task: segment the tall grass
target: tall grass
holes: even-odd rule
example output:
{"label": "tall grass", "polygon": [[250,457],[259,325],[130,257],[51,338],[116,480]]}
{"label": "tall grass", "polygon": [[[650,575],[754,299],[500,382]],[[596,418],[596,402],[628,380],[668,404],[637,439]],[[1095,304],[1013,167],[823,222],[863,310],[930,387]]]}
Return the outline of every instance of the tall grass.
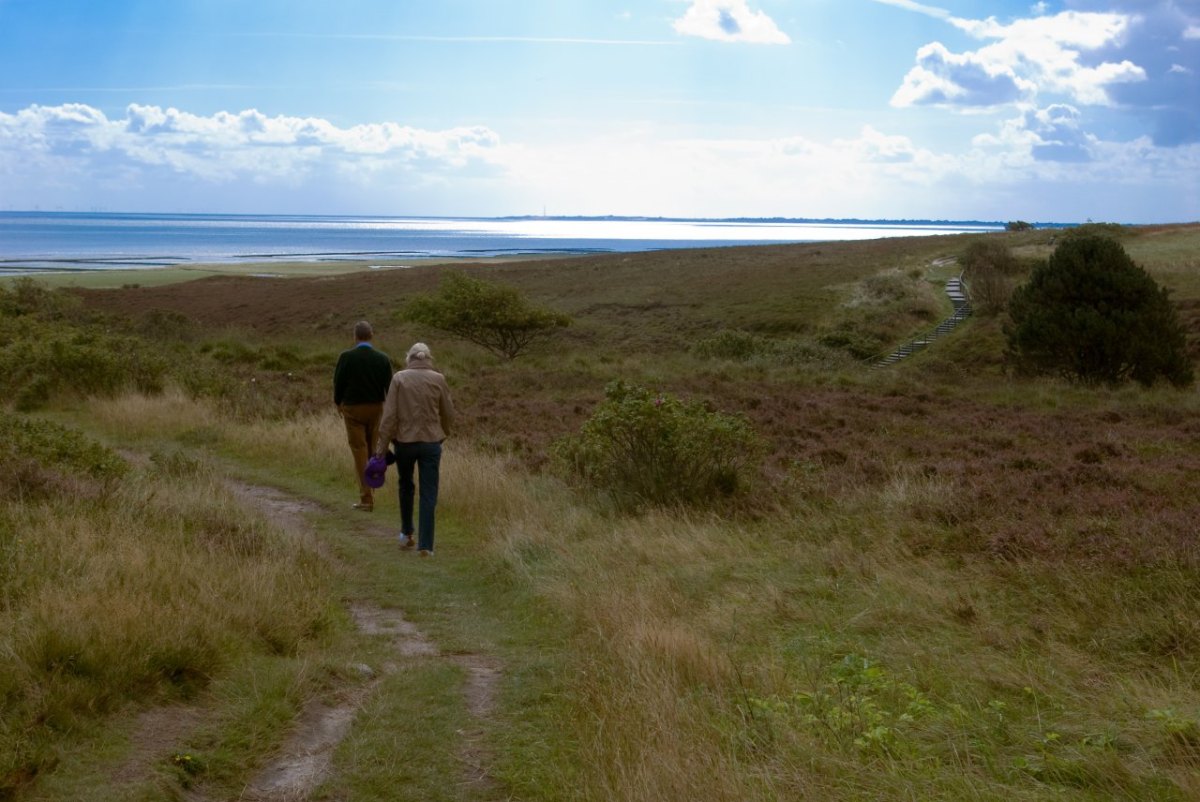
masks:
{"label": "tall grass", "polygon": [[329,631],[333,618],[327,570],[309,538],[276,529],[257,512],[240,506],[217,475],[195,460],[178,460],[167,470],[161,461],[132,472],[118,486],[107,485],[102,496],[83,494],[8,498],[0,515],[0,551],[5,556],[0,585],[0,756],[0,791],[10,791],[54,760],[55,740],[82,721],[110,713],[131,700],[190,698],[254,655],[295,656]]}
{"label": "tall grass", "polygon": [[[1099,391],[1005,377],[997,358],[998,326],[975,323],[917,359],[903,375],[794,367],[772,347],[842,331],[847,341],[888,339],[934,318],[941,302],[919,278],[929,259],[960,247],[941,239],[924,243],[646,255],[495,268],[546,303],[568,309],[580,319],[553,355],[502,368],[458,347],[442,350],[466,424],[445,446],[439,524],[462,553],[391,565],[387,593],[419,588],[434,635],[508,651],[497,716],[487,748],[512,797],[532,800],[793,799],[1185,800],[1200,797],[1200,584],[1195,556],[1197,393],[1136,388]],[[236,612],[244,585],[267,610],[279,608],[306,575],[320,599],[322,569],[295,555],[285,578],[273,573],[275,533],[201,498],[218,484],[186,469],[85,519],[62,528],[93,556],[77,565],[67,544],[21,558],[76,591],[82,619],[100,615],[75,577],[87,575],[114,609],[145,609],[141,594],[118,604],[117,590],[147,584],[163,622],[184,610],[167,592],[187,597],[225,628],[205,635],[221,645],[190,660],[220,676],[222,655],[288,653],[321,634],[319,608],[301,631]],[[748,415],[774,448],[769,475],[776,488],[757,508],[688,513],[653,508],[628,516],[529,468],[551,439],[579,428],[609,378],[635,377],[651,386]],[[190,457],[195,449],[328,498],[353,489],[342,427],[332,410],[266,422],[170,391],[88,404],[89,422],[114,442],[171,443]],[[70,598],[42,597],[12,578],[6,621],[48,619],[77,642],[99,636],[66,616]],[[12,533],[30,531],[54,544],[56,506],[16,504],[0,518],[4,548],[32,548]],[[196,554],[241,573],[238,586],[160,588],[147,574],[191,575]],[[59,658],[55,670],[22,675],[0,693],[34,711],[50,682],[89,683]],[[169,633],[143,632],[135,613],[122,613],[129,641],[148,654],[171,654]],[[199,680],[138,668],[159,696],[182,696]],[[55,653],[46,637],[6,642],[0,658]],[[454,633],[450,618],[500,629],[490,640]],[[497,598],[514,605],[482,614],[468,601]],[[452,698],[444,677],[418,684]],[[1173,248],[1159,260],[1164,269],[1187,258]],[[1185,270],[1176,276],[1182,293],[1195,282]],[[165,545],[141,557],[141,539]],[[883,264],[902,268],[872,282]],[[121,699],[124,676],[108,675]],[[110,540],[122,558],[105,561]],[[742,333],[717,339],[721,326]]]}
{"label": "tall grass", "polygon": [[[946,480],[897,466],[887,482],[835,506],[798,507],[753,521],[660,511],[629,518],[591,506],[559,485],[529,478],[501,459],[467,452],[453,460],[451,515],[490,524],[478,534],[489,555],[566,617],[572,634],[558,671],[566,683],[563,728],[589,760],[557,774],[579,799],[965,799],[1185,799],[1195,792],[1200,696],[1190,684],[1195,654],[1190,625],[1198,599],[1191,570],[1166,568],[1132,575],[1102,566],[1065,567],[1036,561],[1004,563],[913,554],[912,533],[964,514]],[[529,797],[560,799],[560,788]]]}

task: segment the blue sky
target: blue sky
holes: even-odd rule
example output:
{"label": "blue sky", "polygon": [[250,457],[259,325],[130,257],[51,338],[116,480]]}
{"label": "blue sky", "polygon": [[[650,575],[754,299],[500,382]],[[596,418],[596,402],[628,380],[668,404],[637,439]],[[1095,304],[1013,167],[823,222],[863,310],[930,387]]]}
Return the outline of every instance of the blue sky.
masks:
{"label": "blue sky", "polygon": [[1157,222],[1200,220],[1200,0],[1064,0],[1060,2],[865,0],[423,0],[0,0],[0,209],[415,215],[602,214],[720,217],[764,216]]}

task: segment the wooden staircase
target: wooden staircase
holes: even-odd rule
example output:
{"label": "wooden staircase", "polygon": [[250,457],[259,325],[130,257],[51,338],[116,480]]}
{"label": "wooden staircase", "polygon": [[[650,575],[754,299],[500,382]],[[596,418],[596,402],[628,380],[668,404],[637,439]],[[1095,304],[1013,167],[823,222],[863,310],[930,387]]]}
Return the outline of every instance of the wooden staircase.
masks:
{"label": "wooden staircase", "polygon": [[933,330],[905,343],[895,350],[874,363],[872,367],[879,368],[888,367],[927,347],[937,339],[953,331],[958,325],[972,314],[972,308],[960,274],[957,278],[947,279],[946,292],[954,308],[953,314],[939,323]]}

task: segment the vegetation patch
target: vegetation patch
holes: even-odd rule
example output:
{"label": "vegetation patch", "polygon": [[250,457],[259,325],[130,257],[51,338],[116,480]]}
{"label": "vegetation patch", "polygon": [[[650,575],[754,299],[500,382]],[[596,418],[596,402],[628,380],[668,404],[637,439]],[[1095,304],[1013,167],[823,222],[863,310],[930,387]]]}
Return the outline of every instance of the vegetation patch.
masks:
{"label": "vegetation patch", "polygon": [[570,325],[570,318],[562,313],[534,306],[515,288],[494,283],[452,271],[443,277],[436,293],[414,297],[404,307],[403,316],[410,321],[435,328],[480,346],[505,359],[514,359],[536,342],[547,338],[557,330]]}
{"label": "vegetation patch", "polygon": [[[235,797],[318,696],[332,697],[369,673],[399,666],[373,687],[317,796],[456,798],[461,745],[469,739],[482,795],[537,800],[1002,799],[1006,800],[1200,799],[1196,722],[1200,720],[1200,551],[1197,547],[1200,401],[1167,382],[1113,386],[1001,372],[1005,344],[999,316],[976,318],[896,370],[874,371],[819,339],[837,333],[892,343],[945,316],[939,280],[973,240],[996,240],[1024,265],[1071,238],[1059,230],[872,242],[623,254],[469,268],[573,318],[571,327],[511,361],[450,337],[432,342],[463,420],[445,450],[436,560],[411,560],[394,548],[395,494],[382,494],[373,517],[343,513],[354,486],[343,430],[329,403],[329,373],[354,321],[367,316],[387,353],[427,335],[422,323],[384,320],[410,296],[435,291],[445,269],[424,267],[314,280],[207,279],[188,285],[81,293],[82,306],[28,292],[19,321],[89,326],[148,341],[169,358],[165,392],[85,399],[59,394],[52,415],[150,456],[111,480],[57,465],[50,446],[23,445],[20,456],[93,491],[9,494],[0,505],[0,774],[11,797],[79,802],[121,796],[110,782],[120,740],[99,737],[127,722],[129,704],[181,701],[204,712],[193,729],[155,754],[144,798]],[[1123,246],[1187,309],[1200,298],[1195,227],[1123,230]],[[313,498],[318,543],[245,512],[218,480],[231,468]],[[398,658],[386,639],[352,635],[344,604],[394,606],[437,645],[442,658]],[[471,713],[459,656],[498,667],[494,711]],[[764,456],[694,481],[731,454]],[[52,441],[84,442],[68,429]]]}
{"label": "vegetation patch", "polygon": [[624,507],[632,509],[644,504],[663,505],[712,506],[747,489],[755,474],[762,443],[744,418],[712,411],[699,402],[690,402],[618,381],[607,387],[605,401],[599,405],[577,436],[564,438],[558,445],[558,455],[571,477],[611,497]]}
{"label": "vegetation patch", "polygon": [[1033,374],[1052,374],[1089,384],[1116,385],[1131,379],[1147,387],[1160,378],[1180,387],[1191,383],[1195,374],[1187,356],[1186,335],[1165,291],[1145,270],[1134,264],[1118,241],[1100,236],[1078,234],[1063,240],[1047,263],[1035,269],[1028,282],[1013,294],[1010,307],[1011,327],[1007,330],[1009,354],[1017,368]]}

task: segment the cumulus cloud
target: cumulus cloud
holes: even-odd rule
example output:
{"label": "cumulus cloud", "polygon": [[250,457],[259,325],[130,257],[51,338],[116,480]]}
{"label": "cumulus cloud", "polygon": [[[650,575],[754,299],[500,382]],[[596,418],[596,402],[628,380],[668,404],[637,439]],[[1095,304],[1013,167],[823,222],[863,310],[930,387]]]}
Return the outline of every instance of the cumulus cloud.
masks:
{"label": "cumulus cloud", "polygon": [[340,128],[323,119],[285,116],[268,117],[255,110],[198,115],[172,108],[131,104],[121,119],[110,119],[98,109],[78,103],[52,107],[33,105],[14,114],[0,113],[0,156],[33,152],[46,157],[69,157],[79,160],[85,170],[91,161],[122,162],[129,168],[166,167],[202,180],[222,181],[249,174],[261,181],[273,177],[295,178],[309,171],[348,169],[364,162],[374,162],[376,167],[395,167],[419,163],[426,169],[454,170],[484,158],[499,143],[496,134],[485,127],[467,127],[433,132],[387,122]]}
{"label": "cumulus cloud", "polygon": [[320,118],[265,115],[255,110],[198,115],[177,109],[133,104],[120,117],[111,117],[83,103],[57,106],[31,106],[11,114],[0,112],[0,203],[25,208],[35,205],[77,207],[87,197],[89,207],[160,208],[166,197],[175,202],[192,201],[225,211],[231,204],[245,210],[253,197],[267,209],[293,197],[300,212],[304,204],[323,205],[337,192],[345,196],[350,211],[430,189],[443,189],[456,180],[489,180],[501,169],[495,160],[500,138],[487,127],[461,127],[435,132],[389,122],[342,127]]}
{"label": "cumulus cloud", "polygon": [[957,18],[945,11],[906,0],[874,0],[940,19],[985,44],[976,49],[955,54],[938,41],[919,49],[914,66],[903,79],[891,102],[898,107],[927,105],[969,109],[1065,101],[1078,107],[1106,107],[1141,116],[1150,122],[1153,143],[1170,147],[1200,141],[1200,2],[1193,0],[1066,0],[1067,9],[1049,16],[1042,2],[1031,8],[1032,17],[1005,22],[992,18],[980,20]]}
{"label": "cumulus cloud", "polygon": [[344,127],[316,118],[265,115],[253,110],[207,115],[154,106],[132,106],[111,118],[91,106],[75,104],[0,113],[0,208],[105,208],[156,211],[498,215],[549,208],[564,214],[631,214],[691,216],[808,216],[1076,220],[1091,218],[1135,222],[1200,218],[1200,194],[1193,178],[1200,173],[1200,144],[1162,149],[1145,137],[1128,143],[1103,142],[1084,130],[1081,110],[1065,103],[1022,111],[962,152],[937,152],[904,134],[869,125],[848,137],[824,140],[799,135],[771,138],[679,138],[657,130],[622,126],[553,144],[504,143],[488,128],[429,131],[389,123]]}
{"label": "cumulus cloud", "polygon": [[956,54],[937,41],[918,50],[916,65],[906,76],[892,100],[893,105],[996,106],[1033,98],[1039,93],[1060,94],[1078,103],[1104,105],[1111,103],[1108,92],[1113,85],[1146,80],[1146,70],[1129,60],[1094,62],[1090,55],[1122,39],[1131,21],[1124,15],[1065,11],[1056,15],[1024,19],[1005,25],[992,18],[985,20],[948,19],[951,24],[975,38],[992,42],[974,51]]}
{"label": "cumulus cloud", "polygon": [[918,50],[916,66],[907,74],[892,100],[893,106],[940,105],[981,107],[1011,103],[1036,94],[1036,84],[1018,75],[1012,66],[977,54],[954,54],[939,43],[932,43]]}
{"label": "cumulus cloud", "polygon": [[983,147],[999,147],[1026,155],[1034,161],[1082,164],[1094,160],[1093,150],[1100,144],[1097,139],[1082,129],[1080,111],[1075,107],[1065,104],[1054,104],[1045,108],[1024,110],[1017,118],[1006,121],[996,135],[986,134],[975,137],[975,145]]}
{"label": "cumulus cloud", "polygon": [[762,11],[751,11],[746,0],[693,0],[683,16],[673,22],[673,27],[680,34],[720,41],[759,44],[790,44],[790,38],[778,28],[774,21]]}

